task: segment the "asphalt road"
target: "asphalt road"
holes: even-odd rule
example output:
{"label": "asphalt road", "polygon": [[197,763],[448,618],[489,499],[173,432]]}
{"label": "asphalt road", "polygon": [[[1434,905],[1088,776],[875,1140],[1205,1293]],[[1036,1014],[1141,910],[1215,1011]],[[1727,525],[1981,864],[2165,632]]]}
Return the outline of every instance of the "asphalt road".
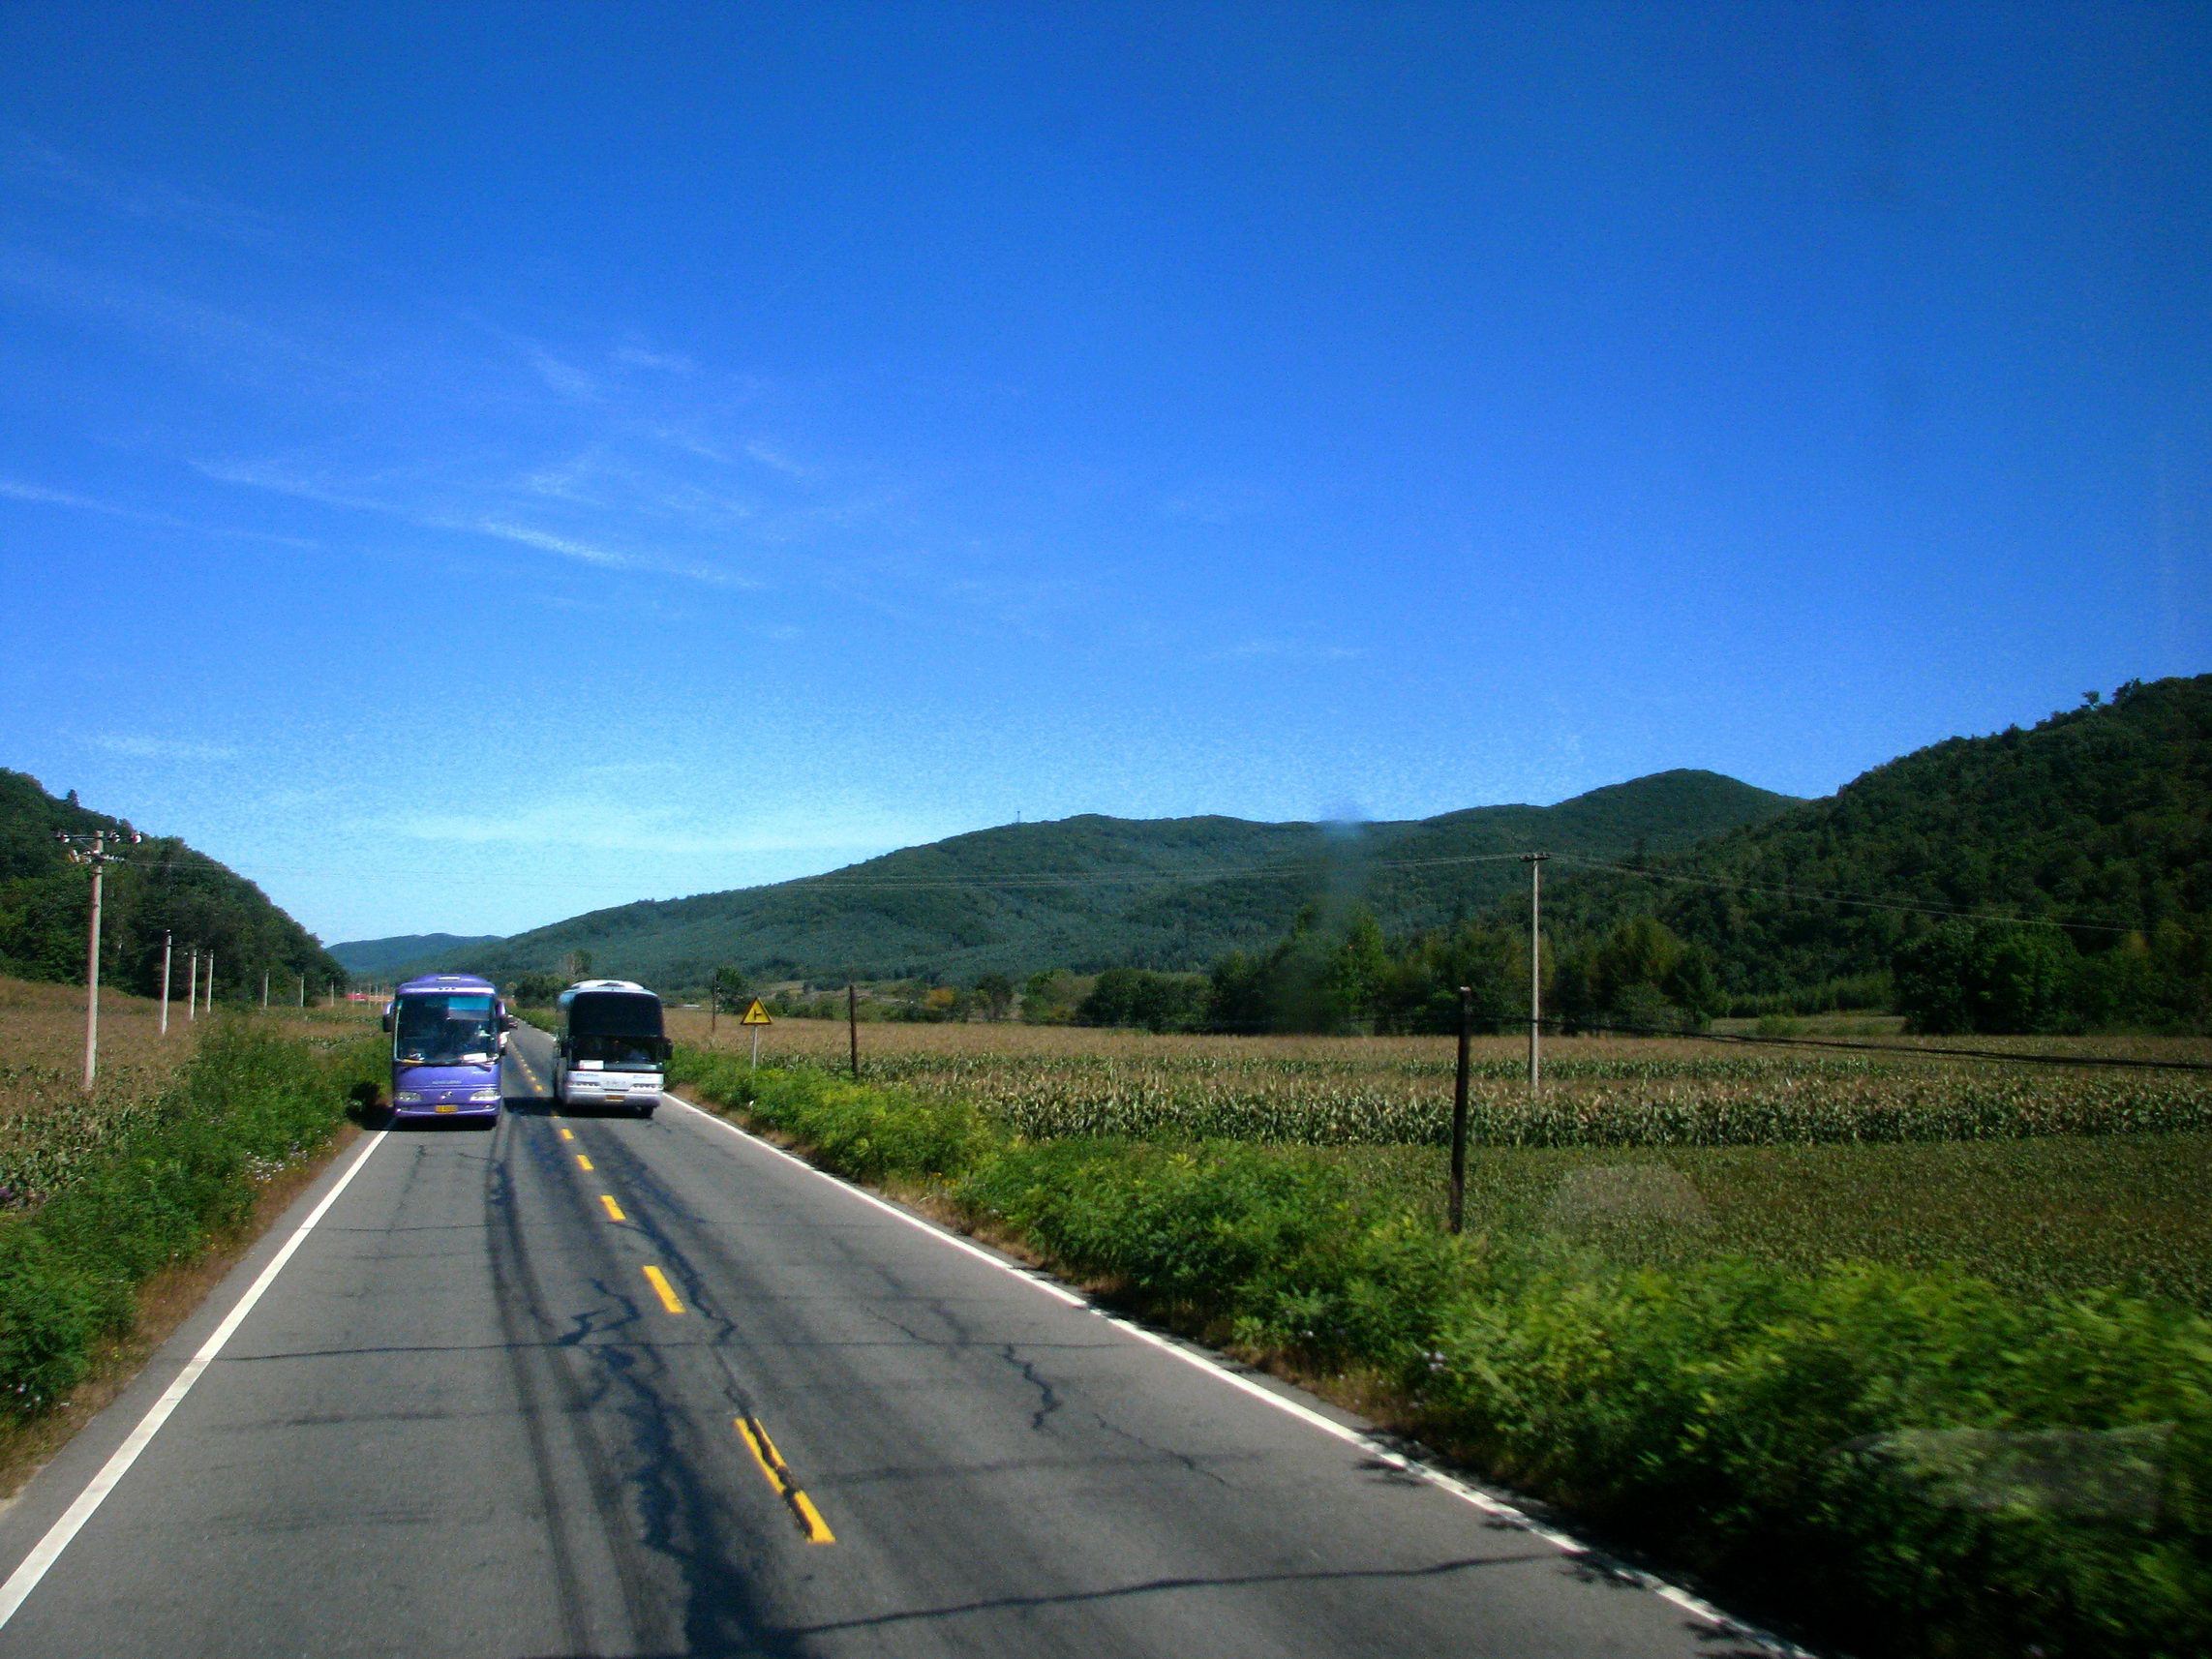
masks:
{"label": "asphalt road", "polygon": [[[512,1108],[495,1132],[430,1127],[367,1136],[352,1180],[0,1633],[0,1656],[500,1656],[711,1654],[1107,1656],[1262,1659],[1382,1654],[1654,1658],[1748,1650],[1651,1590],[1617,1580],[1206,1369],[691,1110],[670,1103],[651,1122],[557,1115],[540,1097],[550,1043],[526,1029],[507,1061]],[[311,1191],[120,1399],[0,1516],[0,1573],[14,1571],[99,1471],[317,1199]]]}

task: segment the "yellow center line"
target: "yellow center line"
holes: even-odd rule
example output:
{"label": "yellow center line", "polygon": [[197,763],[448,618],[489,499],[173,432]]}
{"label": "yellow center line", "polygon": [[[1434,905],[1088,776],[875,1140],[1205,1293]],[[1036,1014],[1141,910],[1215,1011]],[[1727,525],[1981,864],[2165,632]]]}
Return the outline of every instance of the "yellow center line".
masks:
{"label": "yellow center line", "polygon": [[626,1217],[613,1196],[609,1194],[600,1194],[600,1200],[612,1220],[619,1222],[626,1221]]}
{"label": "yellow center line", "polygon": [[561,1127],[559,1131],[561,1138],[567,1140],[574,1140],[573,1132],[565,1127]]}
{"label": "yellow center line", "polygon": [[645,1265],[642,1271],[659,1298],[664,1308],[671,1313],[682,1314],[685,1311],[683,1305],[660,1268],[653,1265]]}
{"label": "yellow center line", "polygon": [[592,1170],[593,1166],[588,1156],[576,1154],[576,1161],[583,1170],[589,1171]]}
{"label": "yellow center line", "polygon": [[809,1544],[834,1544],[835,1537],[816,1507],[804,1492],[799,1487],[763,1425],[755,1418],[739,1417],[733,1421],[773,1490],[788,1503],[797,1516]]}

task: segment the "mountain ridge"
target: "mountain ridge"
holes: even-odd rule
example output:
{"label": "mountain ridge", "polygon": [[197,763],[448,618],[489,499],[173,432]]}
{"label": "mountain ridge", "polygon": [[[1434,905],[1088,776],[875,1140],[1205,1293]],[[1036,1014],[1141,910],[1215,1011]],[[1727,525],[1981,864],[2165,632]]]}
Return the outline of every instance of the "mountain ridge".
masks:
{"label": "mountain ridge", "polygon": [[338,942],[324,948],[353,977],[387,975],[394,969],[455,950],[480,948],[498,943],[505,936],[492,935],[467,936],[438,932],[373,939]]}
{"label": "mountain ridge", "polygon": [[[1696,848],[1651,857],[1648,872],[1586,871],[1546,887],[1547,925],[1562,939],[1595,936],[1634,916],[1654,916],[1685,942],[1710,948],[1729,990],[1761,993],[1888,972],[1897,950],[1953,914],[2021,920],[2065,928],[2082,950],[2096,955],[2130,939],[2174,957],[2167,974],[2197,975],[2184,959],[2198,949],[2173,933],[2201,937],[2202,920],[2212,908],[2212,674],[2125,684],[2108,700],[2093,696],[2030,727],[1944,739],[1887,762],[1785,817],[1731,830]],[[1823,902],[1815,894],[1847,895],[1860,903]]]}
{"label": "mountain ridge", "polygon": [[[760,977],[839,980],[1130,965],[1201,970],[1222,952],[1272,939],[1307,903],[1359,900],[1395,929],[1440,924],[1478,913],[1519,879],[1518,852],[1558,849],[1612,857],[1678,846],[1799,808],[1804,802],[1708,771],[1684,768],[1603,787],[1549,806],[1507,804],[1355,826],[1253,821],[1216,815],[1136,821],[1094,814],[970,831],[799,881],[602,908],[483,947],[458,949],[399,967],[485,973],[497,979],[556,970],[572,950],[589,952],[593,970],[677,986],[698,984],[722,962]],[[1483,858],[1501,860],[1404,869],[1408,862]]]}

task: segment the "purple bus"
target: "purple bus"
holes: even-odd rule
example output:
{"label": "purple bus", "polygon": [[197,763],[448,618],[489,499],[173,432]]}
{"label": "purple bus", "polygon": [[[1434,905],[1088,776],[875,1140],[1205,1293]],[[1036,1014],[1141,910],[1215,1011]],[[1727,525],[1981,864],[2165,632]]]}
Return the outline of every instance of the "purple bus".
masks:
{"label": "purple bus", "polygon": [[439,975],[415,979],[400,985],[383,1012],[382,1028],[393,1035],[391,1103],[395,1120],[418,1117],[453,1117],[494,1127],[501,1110],[500,1060],[514,1023],[490,981],[470,976]]}

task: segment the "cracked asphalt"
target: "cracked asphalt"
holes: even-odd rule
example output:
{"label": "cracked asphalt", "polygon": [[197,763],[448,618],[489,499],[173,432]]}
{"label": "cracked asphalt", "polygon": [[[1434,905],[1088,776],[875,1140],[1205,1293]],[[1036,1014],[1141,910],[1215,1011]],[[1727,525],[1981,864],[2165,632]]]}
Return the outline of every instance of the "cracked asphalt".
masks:
{"label": "cracked asphalt", "polygon": [[[1651,1592],[1609,1577],[882,1210],[687,1110],[666,1105],[651,1122],[556,1115],[539,1097],[548,1040],[525,1029],[509,1061],[510,1110],[496,1131],[393,1131],[0,1636],[0,1655],[409,1655],[547,1659],[570,1655],[1174,1655],[1197,1659],[1369,1655],[1666,1656],[1746,1651]],[[140,1378],[0,1515],[0,1562],[11,1571],[89,1481],[314,1201],[318,1186],[157,1356]],[[679,1313],[643,1272],[659,1268]],[[739,1418],[772,1438],[756,1453]]]}

